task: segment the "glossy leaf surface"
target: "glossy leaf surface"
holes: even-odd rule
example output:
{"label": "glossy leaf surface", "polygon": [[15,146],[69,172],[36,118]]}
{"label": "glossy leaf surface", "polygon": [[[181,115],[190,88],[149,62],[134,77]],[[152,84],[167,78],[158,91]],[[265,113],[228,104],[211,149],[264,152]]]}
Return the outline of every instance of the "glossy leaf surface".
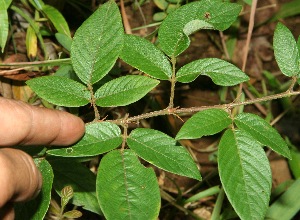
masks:
{"label": "glossy leaf surface", "polygon": [[185,83],[191,82],[196,79],[200,75],[205,75],[211,78],[215,84],[223,86],[231,86],[236,85],[242,82],[249,80],[248,76],[238,68],[232,64],[226,61],[220,59],[214,58],[206,58],[191,62],[179,69],[176,75],[177,81]]}
{"label": "glossy leaf surface", "polygon": [[177,134],[175,139],[177,140],[184,139],[193,139],[200,138],[203,136],[212,135],[217,133],[221,131],[231,124],[232,120],[230,119],[230,115],[225,111],[222,109],[209,109],[207,110],[201,111],[193,115],[191,118],[186,121]]}
{"label": "glossy leaf surface", "polygon": [[[185,50],[189,46],[190,42],[189,37],[186,35],[195,31],[200,28],[204,29],[206,28],[210,29],[212,28],[219,30],[224,30],[228,28],[235,20],[241,10],[241,6],[237,4],[225,2],[221,2],[218,0],[203,0],[194,2],[184,5],[168,15],[159,28],[158,37],[162,50],[170,57],[176,57]],[[185,33],[183,31],[186,25],[190,22],[196,20],[204,21],[209,24],[209,26],[197,25],[194,27],[187,28],[190,30]],[[196,22],[196,24],[200,22]]]}
{"label": "glossy leaf surface", "polygon": [[29,87],[39,96],[49,102],[59,106],[76,107],[86,105],[90,99],[90,93],[84,85],[73,80],[69,79],[65,77],[53,76],[45,76],[43,77],[35,78],[30,80],[26,82]]}
{"label": "glossy leaf surface", "polygon": [[169,61],[165,55],[155,46],[152,43],[145,39],[137,36],[131,35],[124,35],[124,44],[123,49],[120,55],[120,58],[130,65],[151,76],[160,79],[165,80],[171,78],[172,72],[171,66]]}
{"label": "glossy leaf surface", "polygon": [[238,130],[235,131],[227,130],[222,137],[219,144],[218,155],[218,165],[220,178],[226,194],[234,209],[241,219],[263,219],[268,209],[272,182],[271,172],[269,162],[260,143],[255,140],[244,131]]}
{"label": "glossy leaf surface", "polygon": [[289,149],[286,143],[280,135],[277,130],[273,128],[270,124],[260,117],[256,115],[248,113],[241,113],[235,117],[234,121],[238,128],[239,128],[250,134],[253,138],[260,142],[263,145],[269,147],[276,152],[281,155],[290,159],[291,158]]}
{"label": "glossy leaf surface", "polygon": [[35,159],[34,161],[40,171],[42,175],[43,183],[41,191],[38,196],[34,199],[30,201],[21,203],[16,203],[15,206],[15,219],[27,219],[29,220],[44,219],[45,216],[47,212],[50,202],[51,196],[51,192],[53,180],[53,172],[50,164],[44,159]]}
{"label": "glossy leaf surface", "polygon": [[96,91],[95,96],[97,105],[102,107],[117,106],[124,106],[132,103],[137,101],[143,97],[155,87],[159,84],[159,81],[145,76],[133,75],[129,75],[127,76],[119,77],[119,78],[112,80],[105,84]]}
{"label": "glossy leaf surface", "polygon": [[274,34],[273,43],[275,58],[282,73],[287,76],[294,76],[300,73],[300,65],[299,67],[300,58],[298,49],[296,41],[293,35],[289,29],[287,27],[280,23],[278,23],[275,30]]}
{"label": "glossy leaf surface", "polygon": [[118,147],[122,143],[121,132],[120,128],[116,125],[108,122],[102,122],[100,123],[94,123],[86,125],[86,130],[85,134],[81,140],[71,147],[67,148],[63,148],[50,150],[47,151],[48,154],[56,156],[69,157],[78,157],[95,156],[109,151]]}
{"label": "glossy leaf surface", "polygon": [[59,195],[61,191],[65,186],[71,186],[73,189],[73,196],[71,201],[73,205],[81,206],[85,209],[98,214],[102,213],[97,200],[96,195],[96,176],[86,167],[79,163],[75,161],[63,159],[60,159],[51,161],[51,164],[53,168],[54,174],[54,180],[53,187]]}
{"label": "glossy leaf surface", "polygon": [[1,51],[3,54],[6,43],[8,35],[9,26],[7,10],[12,1],[13,0],[0,0],[0,43]]}
{"label": "glossy leaf surface", "polygon": [[42,6],[42,10],[49,19],[54,26],[58,33],[60,33],[66,35],[66,36],[71,37],[71,35],[68,24],[62,14],[55,8],[49,5],[46,4]]}
{"label": "glossy leaf surface", "polygon": [[55,36],[57,40],[63,47],[69,51],[71,50],[72,38],[71,38],[68,36],[64,34],[58,33],[56,33]]}
{"label": "glossy leaf surface", "polygon": [[87,84],[94,84],[105,76],[111,69],[115,63],[122,49],[123,41],[123,28],[121,16],[117,4],[111,0],[98,8],[77,30],[74,36],[71,48],[71,57],[74,70],[80,79]]}
{"label": "glossy leaf surface", "polygon": [[130,148],[136,152],[138,156],[139,156],[150,163],[160,168],[173,173],[184,176],[196,179],[201,180],[200,173],[196,165],[191,156],[185,148],[181,146],[176,146],[176,141],[172,138],[165,134],[159,131],[151,129],[142,128],[138,128],[133,131],[127,139],[127,143]]}
{"label": "glossy leaf surface", "polygon": [[126,150],[122,151],[114,150],[104,156],[100,163],[97,176],[97,194],[100,206],[107,220],[111,220],[127,219],[136,220],[144,219],[151,220],[156,220],[160,209],[160,194],[155,172],[150,168],[145,168],[140,162],[135,154],[132,150]]}

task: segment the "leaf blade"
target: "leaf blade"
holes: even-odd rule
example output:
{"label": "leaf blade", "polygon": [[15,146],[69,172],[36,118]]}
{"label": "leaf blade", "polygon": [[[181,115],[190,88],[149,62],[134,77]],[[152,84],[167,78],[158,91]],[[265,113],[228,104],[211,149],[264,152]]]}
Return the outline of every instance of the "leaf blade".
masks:
{"label": "leaf blade", "polygon": [[238,84],[245,81],[249,80],[248,76],[238,68],[232,64],[226,61],[220,59],[214,58],[203,58],[205,59],[200,59],[187,64],[179,69],[176,75],[176,77],[179,82],[186,83],[190,82],[196,79],[200,75],[205,75],[211,78],[215,84],[223,86],[230,86]]}
{"label": "leaf blade", "polygon": [[[150,168],[143,167],[134,153],[130,150],[119,151],[115,150],[109,153],[102,158],[98,171],[97,180],[97,194],[100,206],[104,214],[107,219],[151,219],[155,220],[158,216],[160,205],[160,194],[158,185],[154,171]],[[144,197],[144,200],[139,199]],[[116,206],[119,209],[116,211]]]}
{"label": "leaf blade", "polygon": [[55,8],[50,5],[45,4],[42,6],[42,10],[43,12],[48,18],[52,23],[58,32],[59,33],[63,34],[71,38],[71,35],[68,24],[62,14]]}
{"label": "leaf blade", "polygon": [[101,215],[102,213],[101,209],[100,209],[96,195],[96,177],[88,168],[77,162],[73,160],[60,159],[56,159],[51,161],[50,162],[53,168],[54,176],[53,187],[59,195],[61,191],[65,186],[72,186],[73,190],[72,204],[84,207],[82,208]]}
{"label": "leaf blade", "polygon": [[[241,10],[241,6],[237,4],[225,2],[221,2],[217,0],[208,0],[204,1],[199,1],[190,3],[182,6],[172,13],[167,16],[162,23],[159,29],[158,36],[159,41],[162,49],[167,55],[171,57],[175,57],[182,53],[189,46],[190,42],[189,38],[183,31],[185,25],[194,20],[202,20],[210,24],[209,28],[210,30],[212,25],[216,30],[223,30],[227,29],[236,18]],[[209,20],[205,15],[209,14]]]}
{"label": "leaf blade", "polygon": [[109,151],[118,147],[122,143],[121,132],[120,128],[116,125],[108,122],[102,122],[100,123],[93,123],[86,126],[86,130],[85,134],[81,140],[71,147],[69,148],[58,149],[48,150],[47,154],[55,156],[68,157],[81,157],[94,156],[105,153]]}
{"label": "leaf blade", "polygon": [[111,0],[100,7],[79,27],[74,36],[71,48],[71,58],[74,70],[80,79],[87,84],[94,84],[105,76],[111,69],[115,63],[122,49],[123,41],[123,28],[121,16],[118,7],[115,2]]}
{"label": "leaf blade", "polygon": [[151,43],[145,39],[137,36],[131,35],[124,35],[124,44],[123,49],[120,55],[120,58],[127,63],[145,73],[153,77],[164,80],[171,78],[172,72],[170,63],[164,54],[157,48]]}
{"label": "leaf blade", "polygon": [[10,4],[11,4],[11,0],[7,1],[8,0],[0,0],[0,35],[0,43],[1,51],[3,54],[6,43],[8,35],[9,27],[8,19],[8,15],[7,10]]}
{"label": "leaf blade", "polygon": [[45,76],[43,77],[35,78],[28,81],[26,83],[32,90],[42,98],[56,105],[63,106],[72,107],[76,107],[85,105],[89,102],[90,98],[90,94],[86,87],[80,83],[65,77],[53,76]]}
{"label": "leaf blade", "polygon": [[53,180],[53,172],[50,164],[44,159],[34,159],[34,161],[38,168],[41,172],[42,176],[43,184],[41,191],[39,194],[35,199],[28,202],[20,203],[18,203],[14,205],[15,211],[15,218],[18,219],[44,219],[45,216],[47,212],[50,202],[51,196],[51,192]]}
{"label": "leaf blade", "polygon": [[290,77],[299,74],[300,71],[299,62],[300,59],[299,52],[296,41],[293,36],[291,32],[287,27],[280,23],[278,23],[275,30],[273,39],[273,43],[275,58],[282,73],[285,75]]}
{"label": "leaf blade", "polygon": [[184,176],[192,178],[198,180],[202,179],[199,171],[196,165],[191,156],[185,148],[181,146],[175,146],[175,140],[167,135],[159,131],[151,129],[142,128],[138,128],[131,132],[131,133],[127,139],[127,143],[129,147],[133,150],[142,158],[152,164],[160,168],[173,173]]}
{"label": "leaf blade", "polygon": [[228,198],[233,207],[241,219],[248,219],[250,215],[252,219],[263,219],[268,209],[272,181],[271,172],[268,160],[261,145],[245,132],[240,130],[233,131],[231,130],[227,130],[222,137],[219,145],[218,154],[218,161],[219,173],[223,187]]}
{"label": "leaf blade", "polygon": [[282,138],[278,132],[267,122],[260,117],[256,115],[248,113],[240,113],[235,117],[234,122],[236,124],[238,128],[243,130],[250,134],[253,138],[260,142],[263,145],[270,147],[272,150],[285,157],[291,159],[291,157],[289,149],[286,143]]}
{"label": "leaf blade", "polygon": [[200,138],[203,136],[212,135],[217,133],[221,131],[231,124],[232,120],[230,119],[230,115],[225,111],[222,109],[209,109],[197,113],[191,117],[191,118],[186,121],[177,134],[175,138],[176,140],[185,139],[193,139]]}
{"label": "leaf blade", "polygon": [[143,97],[156,86],[159,84],[159,81],[145,76],[133,75],[127,75],[110,81],[98,89],[95,94],[96,102],[97,105],[102,107],[117,106],[124,106],[132,103],[137,101]]}

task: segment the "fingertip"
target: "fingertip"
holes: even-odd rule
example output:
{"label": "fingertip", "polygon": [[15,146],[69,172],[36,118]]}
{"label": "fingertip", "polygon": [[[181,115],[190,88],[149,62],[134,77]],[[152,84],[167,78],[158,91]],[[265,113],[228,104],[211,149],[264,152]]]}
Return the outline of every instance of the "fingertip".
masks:
{"label": "fingertip", "polygon": [[81,118],[66,112],[58,112],[61,123],[61,127],[59,132],[57,136],[50,144],[52,145],[56,145],[67,146],[75,143],[76,142],[84,135],[85,131],[85,125]]}

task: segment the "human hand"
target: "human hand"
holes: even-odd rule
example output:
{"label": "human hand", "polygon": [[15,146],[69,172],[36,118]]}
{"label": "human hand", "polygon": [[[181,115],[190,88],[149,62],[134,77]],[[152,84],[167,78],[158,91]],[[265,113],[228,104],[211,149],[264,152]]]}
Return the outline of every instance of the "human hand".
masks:
{"label": "human hand", "polygon": [[31,157],[21,150],[6,148],[7,147],[17,145],[55,145],[66,146],[75,142],[81,138],[84,133],[84,123],[80,118],[65,112],[30,106],[22,102],[0,98],[0,219],[7,220],[14,219],[13,202],[17,202],[29,200],[35,197],[41,189],[42,185],[42,177],[39,171],[35,165]]}

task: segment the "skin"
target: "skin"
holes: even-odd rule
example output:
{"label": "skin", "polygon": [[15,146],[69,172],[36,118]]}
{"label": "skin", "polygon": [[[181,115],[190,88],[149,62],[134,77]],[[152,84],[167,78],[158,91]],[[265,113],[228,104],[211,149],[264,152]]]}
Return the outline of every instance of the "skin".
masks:
{"label": "skin", "polygon": [[75,143],[83,136],[85,129],[83,121],[79,118],[75,116],[65,112],[30,106],[25,103],[17,101],[5,99],[0,97],[0,188],[0,219],[6,220],[10,220],[14,219],[13,203],[23,201],[29,200],[37,196],[42,186],[42,176],[29,155],[20,150],[8,148],[11,146],[18,145],[53,145],[66,146]]}

